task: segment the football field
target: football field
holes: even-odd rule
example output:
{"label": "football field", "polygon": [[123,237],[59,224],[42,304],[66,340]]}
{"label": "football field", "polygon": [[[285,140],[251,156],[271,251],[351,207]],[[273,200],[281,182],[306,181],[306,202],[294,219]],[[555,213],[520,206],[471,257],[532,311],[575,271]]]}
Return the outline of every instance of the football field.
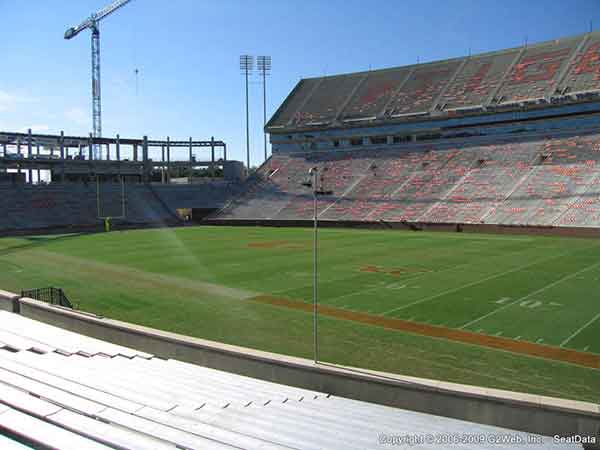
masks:
{"label": "football field", "polygon": [[[320,357],[324,361],[415,376],[600,402],[600,258],[600,240],[534,236],[368,230],[320,229],[319,238]],[[312,357],[312,229],[292,228],[224,227],[187,227],[92,234],[0,239],[0,288],[11,291],[48,286],[62,287],[80,309],[113,318],[222,342],[304,357]]]}

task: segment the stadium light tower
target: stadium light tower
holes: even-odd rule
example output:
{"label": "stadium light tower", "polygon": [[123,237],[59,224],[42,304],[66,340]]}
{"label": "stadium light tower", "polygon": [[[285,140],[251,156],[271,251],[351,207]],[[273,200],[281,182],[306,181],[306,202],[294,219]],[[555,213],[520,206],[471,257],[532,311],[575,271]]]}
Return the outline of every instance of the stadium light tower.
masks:
{"label": "stadium light tower", "polygon": [[[101,96],[100,73],[100,41],[99,22],[103,19],[111,14],[131,1],[132,0],[118,0],[103,9],[93,14],[76,27],[71,27],[65,31],[64,38],[68,40],[72,39],[84,30],[91,29],[91,47],[92,81],[92,111],[93,137],[98,138],[102,136],[101,113]],[[98,145],[94,145],[94,153],[93,158],[100,159],[100,150]]]}
{"label": "stadium light tower", "polygon": [[240,55],[240,68],[245,75],[245,82],[246,104],[246,139],[247,161],[247,170],[250,171],[250,160],[249,137],[249,92],[248,88],[249,80],[249,76],[253,69],[254,61],[254,57],[250,55]]}
{"label": "stadium light tower", "polygon": [[265,128],[267,120],[266,109],[266,78],[270,73],[272,65],[271,64],[271,56],[257,56],[257,67],[259,72],[262,76],[263,84],[263,120],[264,154],[264,159],[266,162],[267,156],[267,138]]}

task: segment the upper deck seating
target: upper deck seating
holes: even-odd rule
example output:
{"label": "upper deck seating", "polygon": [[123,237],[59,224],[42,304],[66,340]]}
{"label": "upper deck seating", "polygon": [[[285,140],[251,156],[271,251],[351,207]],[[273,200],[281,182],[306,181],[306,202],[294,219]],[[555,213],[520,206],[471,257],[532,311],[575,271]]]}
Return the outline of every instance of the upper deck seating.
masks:
{"label": "upper deck seating", "polygon": [[349,97],[364,75],[356,74],[355,75],[338,77],[326,77],[322,79],[316,87],[314,92],[307,99],[306,103],[297,110],[293,118],[293,123],[299,126],[328,124],[335,119],[339,109]]}
{"label": "upper deck seating", "polygon": [[582,38],[578,37],[556,41],[528,48],[522,53],[521,57],[511,70],[497,95],[498,103],[509,103],[543,98],[553,92],[557,86],[557,77],[563,67],[568,63],[569,57]]}
{"label": "upper deck seating", "polygon": [[411,68],[401,68],[370,72],[357,90],[355,94],[342,113],[343,120],[351,121],[361,119],[371,119],[375,118],[383,113],[385,107],[392,97],[397,88],[401,85],[411,71]]}
{"label": "upper deck seating", "polygon": [[476,56],[469,59],[464,66],[455,79],[448,87],[441,99],[439,105],[440,108],[448,111],[464,108],[484,105],[490,96],[499,85],[502,77],[519,52],[518,49],[485,56]]}
{"label": "upper deck seating", "polygon": [[442,91],[445,86],[452,78],[461,65],[462,60],[451,60],[440,63],[433,63],[415,67],[404,84],[395,94],[393,98],[386,108],[385,114],[390,117],[397,117],[410,114],[415,114],[429,112],[438,96]]}
{"label": "upper deck seating", "polygon": [[305,131],[309,129],[334,129],[344,125],[385,125],[418,120],[429,121],[445,118],[459,118],[488,113],[493,110],[520,112],[524,108],[531,110],[569,104],[580,104],[589,98],[567,94],[586,92],[594,96],[600,96],[600,32],[593,32],[514,48],[456,58],[377,70],[306,79],[300,81],[266,126],[269,133],[282,134]]}
{"label": "upper deck seating", "polygon": [[559,88],[560,92],[572,93],[587,92],[600,89],[600,32],[592,33],[585,44],[574,57],[570,63],[567,73]]}

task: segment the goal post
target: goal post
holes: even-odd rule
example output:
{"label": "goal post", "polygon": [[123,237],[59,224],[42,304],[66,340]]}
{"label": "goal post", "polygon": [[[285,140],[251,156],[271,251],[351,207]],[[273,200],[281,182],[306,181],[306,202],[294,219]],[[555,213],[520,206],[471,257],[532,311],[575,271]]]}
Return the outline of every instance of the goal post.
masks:
{"label": "goal post", "polygon": [[97,207],[97,218],[106,224],[107,220],[122,219],[126,219],[126,198],[125,183],[122,176],[118,176],[118,183],[111,181],[101,181],[99,176],[96,181]]}

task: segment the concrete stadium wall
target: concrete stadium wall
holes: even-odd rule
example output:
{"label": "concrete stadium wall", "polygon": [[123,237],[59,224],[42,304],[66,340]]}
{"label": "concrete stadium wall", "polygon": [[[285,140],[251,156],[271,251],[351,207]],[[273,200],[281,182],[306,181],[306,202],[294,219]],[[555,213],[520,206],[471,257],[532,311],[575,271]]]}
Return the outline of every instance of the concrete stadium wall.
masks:
{"label": "concrete stadium wall", "polygon": [[20,304],[19,301],[19,295],[11,293],[6,291],[0,290],[0,310],[3,311],[15,312],[18,313]]}
{"label": "concrete stadium wall", "polygon": [[[254,350],[171,333],[53,306],[32,299],[20,298],[20,312],[24,316],[79,333],[141,350],[163,358],[172,358],[230,372],[270,381],[328,393],[339,396],[416,411],[550,436],[571,436],[575,435],[596,436],[600,443],[600,405],[588,403],[417,378],[359,369],[340,367],[323,363],[315,364],[310,360]],[[599,449],[599,445],[585,448]]]}
{"label": "concrete stadium wall", "polygon": [[[534,235],[582,237],[600,237],[600,228],[565,227],[519,225],[473,224],[415,222],[389,222],[345,221],[325,220],[319,219],[319,228],[326,228],[386,229],[422,231],[432,231],[478,233]],[[298,227],[313,227],[313,220],[307,220],[232,219],[206,219],[200,224],[209,225],[240,226]]]}

